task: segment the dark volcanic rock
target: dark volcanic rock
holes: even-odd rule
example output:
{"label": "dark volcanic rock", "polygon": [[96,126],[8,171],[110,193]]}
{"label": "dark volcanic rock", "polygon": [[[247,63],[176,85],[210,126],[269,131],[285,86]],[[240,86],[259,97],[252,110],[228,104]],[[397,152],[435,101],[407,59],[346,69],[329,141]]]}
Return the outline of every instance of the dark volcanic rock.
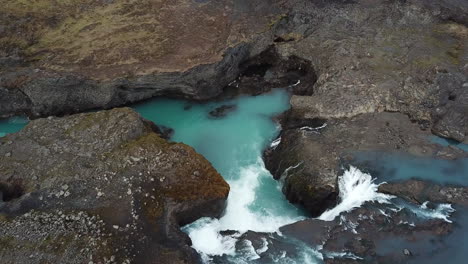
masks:
{"label": "dark volcanic rock", "polygon": [[209,116],[212,118],[222,118],[226,116],[237,109],[237,106],[235,105],[229,104],[231,105],[223,105],[209,112]]}
{"label": "dark volcanic rock", "polygon": [[168,127],[160,125],[156,127],[160,129],[159,130],[155,130],[161,135],[162,138],[166,139],[170,139],[173,135],[175,132],[173,128]]}
{"label": "dark volcanic rock", "polygon": [[39,2],[1,1],[3,7],[0,13],[0,117],[24,113],[33,116],[56,115],[76,112],[97,108],[108,108],[162,95],[200,100],[205,100],[218,96],[224,87],[240,75],[240,64],[264,50],[270,45],[272,36],[268,31],[281,19],[279,1],[236,1],[230,0],[197,2],[192,0],[136,1],[117,0],[113,1],[100,1],[80,0],[69,2],[46,0]]}
{"label": "dark volcanic rock", "polygon": [[[305,206],[313,215],[317,216],[326,209],[335,204],[337,195],[337,176],[341,174],[343,161],[351,160],[355,151],[381,151],[399,153],[407,153],[418,156],[446,159],[455,159],[461,157],[467,157],[467,154],[454,148],[440,146],[429,141],[430,132],[421,130],[417,123],[412,123],[406,115],[395,113],[385,113],[363,114],[352,118],[330,119],[324,125],[322,120],[308,119],[297,119],[290,113],[283,120],[283,125],[286,129],[281,133],[281,142],[276,148],[271,148],[265,152],[265,162],[267,167],[276,179],[281,179],[284,183],[283,191],[291,202],[299,203]],[[308,127],[301,127],[308,124],[318,126],[320,128]]]}
{"label": "dark volcanic rock", "polygon": [[454,139],[460,142],[466,141],[468,144],[468,83],[466,79],[464,84],[461,79],[448,78],[439,79],[439,85],[443,89],[440,95],[442,104],[433,111],[433,118],[435,119],[435,123],[432,129],[434,133],[440,136]]}
{"label": "dark volcanic rock", "polygon": [[272,45],[258,55],[251,58],[239,65],[240,69],[240,76],[232,83],[227,88],[235,86],[238,93],[259,94],[268,91],[273,88],[287,88],[295,94],[302,95],[309,95],[313,93],[313,87],[317,79],[316,73],[312,66],[311,61],[295,56],[283,56],[277,52],[276,47]]}
{"label": "dark volcanic rock", "polygon": [[445,203],[456,204],[468,207],[468,187],[444,186],[417,180],[410,180],[399,183],[386,183],[379,186],[379,191],[385,193],[395,195],[416,203],[421,204],[426,201],[430,201],[440,203]]}
{"label": "dark volcanic rock", "polygon": [[[284,235],[296,238],[312,246],[323,245],[323,251],[326,263],[408,263],[408,256],[405,252],[409,247],[413,255],[425,256],[431,252],[431,246],[424,246],[435,240],[440,240],[452,232],[455,228],[450,223],[436,219],[428,220],[418,219],[409,209],[395,210],[390,210],[381,205],[369,205],[341,215],[333,221],[327,222],[316,219],[309,219],[283,227],[281,231]],[[335,253],[348,253],[350,257],[336,257]],[[349,259],[356,256],[361,259]]]}
{"label": "dark volcanic rock", "polygon": [[153,132],[153,128],[135,112],[127,108],[75,115],[69,117],[40,119],[31,122],[20,132],[0,138],[0,191],[2,198],[0,205],[0,255],[3,263],[163,263],[197,263],[199,257],[189,245],[190,239],[178,228],[201,217],[218,217],[224,209],[229,187],[208,161],[184,144],[169,143]]}
{"label": "dark volcanic rock", "polygon": [[[468,2],[456,0],[434,1],[327,1],[315,0],[311,1],[289,1],[285,4],[289,9],[288,16],[279,23],[275,30],[276,40],[276,52],[282,57],[297,57],[309,62],[318,79],[308,93],[292,95],[290,110],[280,118],[284,131],[281,136],[281,145],[266,151],[266,165],[275,177],[284,181],[284,191],[289,200],[305,205],[315,216],[332,205],[336,196],[336,178],[341,169],[339,160],[347,160],[346,156],[355,151],[380,151],[406,153],[419,156],[453,159],[465,155],[452,149],[443,149],[426,141],[431,129],[434,134],[460,141],[466,141],[468,110],[467,106],[468,64],[468,31],[467,24]],[[316,130],[325,122],[327,126]]]}
{"label": "dark volcanic rock", "polygon": [[275,33],[293,33],[303,35],[300,40],[278,43],[277,51],[284,56],[295,56],[311,61],[318,78],[313,88],[313,94],[309,96],[294,96],[291,100],[293,112],[305,118],[335,118],[352,117],[360,114],[387,111],[404,113],[434,129],[438,134],[463,142],[467,129],[466,118],[467,112],[465,96],[468,79],[468,40],[468,2],[457,0],[433,1],[416,0],[410,1],[328,1],[314,0],[312,1],[288,1],[287,6],[291,8],[288,18],[283,21]]}

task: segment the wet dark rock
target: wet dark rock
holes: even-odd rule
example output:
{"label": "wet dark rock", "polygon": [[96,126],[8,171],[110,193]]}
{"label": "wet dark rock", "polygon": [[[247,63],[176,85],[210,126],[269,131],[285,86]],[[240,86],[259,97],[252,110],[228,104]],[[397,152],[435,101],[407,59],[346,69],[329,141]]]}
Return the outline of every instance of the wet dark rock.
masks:
{"label": "wet dark rock", "polygon": [[457,205],[468,206],[468,187],[454,186],[443,186],[428,182],[416,180],[408,180],[408,181],[393,183],[386,183],[379,186],[379,191],[385,193],[395,195],[406,199],[412,202],[420,204],[429,201],[440,203],[459,204]]}
{"label": "wet dark rock", "polygon": [[[324,124],[322,119],[297,119],[290,113],[283,118],[282,125],[285,129],[281,134],[281,141],[278,146],[266,150],[264,155],[266,167],[270,170],[275,178],[283,181],[283,191],[288,199],[292,202],[301,204],[315,216],[319,215],[326,209],[331,207],[336,203],[337,193],[337,177],[341,174],[343,169],[342,165],[356,165],[353,158],[354,152],[370,152],[377,151],[404,154],[409,154],[420,157],[427,157],[447,159],[452,160],[468,156],[464,152],[453,148],[440,146],[429,141],[430,132],[421,130],[418,124],[413,122],[405,115],[397,113],[384,113],[364,114],[351,118],[329,119]],[[311,124],[309,128],[301,126]],[[368,171],[372,169],[365,167]]]}
{"label": "wet dark rock", "polygon": [[230,105],[223,105],[214,109],[215,110],[210,111],[209,114],[210,118],[221,118],[225,117],[232,112],[234,112],[237,108],[237,106],[233,104],[228,104]]}
{"label": "wet dark rock", "polygon": [[[315,219],[309,219],[283,227],[281,231],[284,235],[296,238],[312,246],[317,245],[323,245],[323,252],[326,263],[406,263],[406,250],[413,256],[427,255],[433,249],[423,246],[433,240],[443,239],[454,230],[453,225],[442,220],[434,219],[430,220],[418,219],[408,208],[396,212],[388,209],[383,205],[369,204],[365,206],[348,213],[344,213],[333,221],[328,222]],[[348,253],[348,257],[337,257],[334,253]]]}
{"label": "wet dark rock", "polygon": [[240,76],[229,86],[235,86],[240,93],[254,94],[255,95],[271,90],[273,88],[286,88],[294,94],[305,95],[311,95],[313,92],[313,86],[317,79],[316,74],[311,62],[297,56],[283,56],[278,53],[275,46],[271,46],[258,55],[240,64]]}
{"label": "wet dark rock", "polygon": [[[248,231],[240,235],[238,234],[235,236],[237,240],[235,246],[237,257],[237,259],[249,259],[249,263],[268,264],[278,262],[279,259],[285,261],[296,261],[304,259],[304,243],[296,239],[292,239],[291,237],[285,237],[276,233],[267,233]],[[233,260],[233,258],[225,255],[221,256],[213,256],[213,263],[225,263]]]}
{"label": "wet dark rock", "polygon": [[224,231],[220,231],[219,234],[223,236],[231,236],[239,234],[239,232],[235,230],[222,230]]}
{"label": "wet dark rock", "polygon": [[170,139],[173,135],[175,132],[173,128],[168,127],[160,125],[159,124],[160,133],[161,137],[165,139]]}
{"label": "wet dark rock", "polygon": [[187,103],[189,104],[184,105],[184,109],[183,107],[184,111],[186,111],[190,110],[193,106],[194,105]]}
{"label": "wet dark rock", "polygon": [[155,127],[128,107],[106,111],[74,115],[62,118],[39,119],[32,121],[20,132],[0,138],[0,191],[2,198],[0,205],[0,257],[4,263],[126,263],[195,263],[200,261],[198,254],[190,247],[190,238],[180,230],[180,226],[190,223],[201,217],[219,217],[224,210],[229,187],[209,162],[187,145],[168,142],[155,133]]}

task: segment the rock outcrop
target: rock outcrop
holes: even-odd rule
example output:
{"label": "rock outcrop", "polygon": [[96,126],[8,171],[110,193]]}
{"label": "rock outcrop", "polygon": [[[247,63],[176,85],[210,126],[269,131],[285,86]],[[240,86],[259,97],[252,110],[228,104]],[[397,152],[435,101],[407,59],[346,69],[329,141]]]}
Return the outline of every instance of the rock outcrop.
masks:
{"label": "rock outcrop", "polygon": [[270,29],[283,17],[277,1],[196,1],[192,0],[136,1],[132,0],[100,1],[81,0],[77,1],[63,1],[41,0],[32,2],[1,0],[0,23],[0,117],[24,113],[34,117],[78,112],[96,108],[108,108],[161,95],[182,97],[197,100],[209,99],[216,96],[241,73],[240,64],[264,50],[270,45]]}
{"label": "rock outcrop", "polygon": [[206,159],[184,144],[167,142],[154,132],[155,126],[127,107],[108,111],[74,115],[62,118],[49,118],[32,121],[20,132],[0,138],[0,257],[3,263],[197,263],[200,257],[190,246],[190,239],[178,228],[201,217],[218,217],[223,212],[229,189],[228,185]]}
{"label": "rock outcrop", "polygon": [[317,80],[309,94],[296,94],[291,97],[291,110],[280,117],[283,129],[280,145],[266,151],[266,165],[277,179],[284,181],[284,191],[289,200],[304,205],[313,215],[317,215],[335,202],[336,194],[336,180],[341,168],[339,164],[355,151],[378,151],[404,153],[419,156],[447,159],[454,159],[467,156],[453,148],[442,149],[426,139],[433,134],[463,142],[468,140],[468,99],[468,40],[468,3],[455,0],[435,1],[326,1],[314,0],[310,1],[287,1],[288,17],[281,21],[275,29],[276,41],[276,50],[282,57],[297,57],[311,62],[310,67],[316,72]]}
{"label": "rock outcrop", "polygon": [[427,201],[430,201],[438,203],[445,203],[462,205],[468,208],[468,187],[458,186],[443,186],[428,182],[417,180],[409,180],[404,182],[392,183],[386,183],[379,186],[379,192],[395,195],[417,204],[421,204]]}
{"label": "rock outcrop", "polygon": [[353,161],[355,153],[360,152],[378,151],[405,154],[421,157],[451,160],[468,157],[468,153],[456,148],[442,146],[429,141],[430,131],[421,130],[419,124],[411,122],[407,116],[402,114],[382,112],[384,113],[363,114],[351,118],[331,119],[326,121],[317,119],[307,120],[295,119],[287,114],[284,120],[284,129],[280,136],[281,140],[279,145],[266,151],[265,158],[267,168],[271,171],[275,178],[282,180],[284,184],[283,191],[291,202],[303,204],[315,217],[335,204],[338,192],[337,187],[337,176],[341,174],[343,167]]}
{"label": "rock outcrop", "polygon": [[351,117],[361,114],[387,111],[405,113],[413,120],[423,123],[439,135],[461,141],[466,141],[468,108],[466,102],[468,79],[468,2],[455,0],[435,1],[421,1],[417,0],[400,2],[390,1],[323,1],[315,0],[301,2],[287,1],[291,10],[288,17],[278,27],[276,33],[293,33],[302,36],[298,41],[281,42],[277,44],[277,51],[284,56],[296,56],[311,61],[318,78],[311,96],[295,96],[291,99],[292,109],[297,115],[306,118],[340,118]]}
{"label": "rock outcrop", "polygon": [[[413,180],[399,183],[386,183],[379,186],[379,192],[395,195],[390,204],[367,203],[360,207],[348,212],[344,212],[332,221],[323,221],[319,219],[308,219],[280,228],[283,234],[300,240],[311,246],[320,245],[325,258],[325,263],[438,263],[463,249],[463,237],[467,230],[465,224],[468,217],[468,187],[443,186],[426,182]],[[463,256],[451,258],[452,263],[462,263]]]}
{"label": "rock outcrop", "polygon": [[452,224],[440,219],[418,220],[410,210],[406,209],[397,212],[382,208],[377,205],[371,205],[367,208],[359,208],[349,213],[345,213],[333,221],[327,222],[316,219],[310,219],[298,222],[281,228],[283,235],[298,239],[313,247],[319,245],[323,246],[322,250],[326,263],[411,263],[419,258],[423,259],[436,250],[450,250],[442,245],[430,245],[430,240],[446,240],[451,233],[461,231]]}

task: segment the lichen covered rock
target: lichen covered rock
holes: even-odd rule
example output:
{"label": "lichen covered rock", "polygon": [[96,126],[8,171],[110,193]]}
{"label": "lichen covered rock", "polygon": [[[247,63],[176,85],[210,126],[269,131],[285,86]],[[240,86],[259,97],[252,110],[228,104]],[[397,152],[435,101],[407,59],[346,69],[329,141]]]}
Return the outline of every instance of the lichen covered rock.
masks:
{"label": "lichen covered rock", "polygon": [[122,108],[113,110],[55,118],[40,119],[30,122],[23,130],[0,139],[0,191],[2,198],[0,205],[0,240],[2,244],[0,255],[3,263],[89,263],[122,263],[126,261],[134,263],[190,263],[198,261],[198,255],[189,245],[191,240],[179,230],[180,226],[205,216],[218,217],[223,211],[229,190],[229,186],[205,158],[198,154],[189,146],[179,143],[169,143],[152,131],[154,127],[129,108]]}

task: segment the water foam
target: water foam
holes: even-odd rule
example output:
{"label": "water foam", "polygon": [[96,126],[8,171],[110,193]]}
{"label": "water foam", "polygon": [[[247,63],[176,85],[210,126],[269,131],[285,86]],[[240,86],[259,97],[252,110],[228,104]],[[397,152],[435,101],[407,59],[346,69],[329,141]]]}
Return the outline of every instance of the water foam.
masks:
{"label": "water foam", "polygon": [[455,213],[455,209],[449,204],[441,203],[443,204],[437,204],[434,208],[430,208],[428,207],[429,201],[426,201],[419,207],[408,205],[405,206],[409,209],[419,217],[423,219],[440,219],[445,221],[449,223],[453,223],[452,222],[449,218],[454,211]]}
{"label": "water foam", "polygon": [[[209,260],[210,256],[235,255],[235,245],[240,235],[249,230],[257,232],[265,232],[270,233],[277,232],[280,227],[303,219],[305,217],[293,216],[281,216],[268,211],[263,213],[256,210],[253,210],[249,207],[256,201],[256,190],[260,183],[261,178],[269,175],[263,163],[260,159],[256,164],[251,165],[241,168],[239,173],[240,177],[236,180],[229,182],[231,189],[228,199],[227,207],[224,216],[219,219],[203,218],[187,226],[182,229],[188,234],[192,241],[193,247],[203,256],[205,260]],[[220,232],[226,230],[235,230],[239,232],[236,235],[226,236],[221,235]]]}
{"label": "water foam", "polygon": [[340,215],[343,212],[348,212],[359,207],[364,203],[369,201],[381,203],[390,203],[390,201],[394,196],[383,194],[378,192],[378,184],[375,184],[370,174],[364,173],[351,165],[350,169],[345,171],[343,175],[339,177],[338,182],[340,202],[338,205],[331,209],[324,212],[318,219],[329,221],[334,220],[336,216]]}
{"label": "water foam", "polygon": [[280,137],[276,139],[270,144],[270,146],[271,148],[276,149],[276,148],[281,142],[281,137]]}

